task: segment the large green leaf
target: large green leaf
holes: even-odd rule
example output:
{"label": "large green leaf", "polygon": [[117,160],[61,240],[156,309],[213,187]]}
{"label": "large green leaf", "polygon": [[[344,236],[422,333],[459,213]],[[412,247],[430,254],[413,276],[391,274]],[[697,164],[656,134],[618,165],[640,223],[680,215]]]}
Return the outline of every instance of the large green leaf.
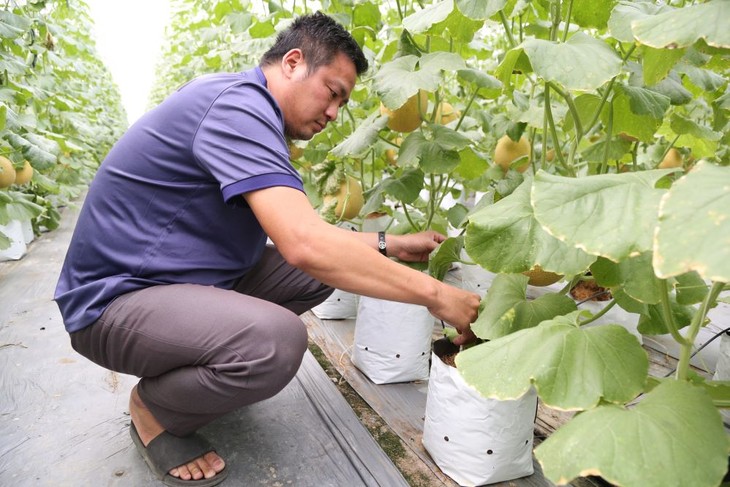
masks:
{"label": "large green leaf", "polygon": [[646,46],[642,49],[642,67],[644,83],[648,86],[654,85],[665,78],[678,61],[685,53],[685,49],[657,49]]}
{"label": "large green leaf", "polygon": [[418,169],[407,169],[403,174],[398,177],[392,177],[385,180],[379,185],[385,193],[393,197],[397,200],[407,204],[411,203],[417,199],[424,184],[424,173]]}
{"label": "large green leaf", "polygon": [[32,195],[22,193],[15,191],[8,191],[5,195],[4,202],[0,202],[0,224],[5,225],[14,220],[29,220],[40,216],[45,209],[32,201]]}
{"label": "large green leaf", "polygon": [[[635,137],[644,142],[650,143],[654,138],[654,134],[660,126],[662,121],[661,117],[657,118],[649,114],[640,114],[632,109],[632,99],[630,94],[623,90],[619,89],[613,99],[611,105],[613,112],[613,122],[612,126],[614,135],[621,134],[626,134]],[[608,112],[603,112],[601,117],[604,124],[608,124]],[[650,90],[643,90],[644,93]]]}
{"label": "large green leaf", "polygon": [[27,32],[32,23],[30,19],[13,13],[6,9],[0,11],[0,38],[5,39],[14,39],[21,36]]}
{"label": "large green leaf", "polygon": [[572,16],[570,20],[580,26],[604,29],[606,26],[612,10],[616,4],[616,0],[606,0],[602,1],[588,0],[574,0],[571,2],[562,2],[564,13],[567,15],[568,5],[572,5]]}
{"label": "large green leaf", "polygon": [[634,38],[631,26],[633,22],[644,18],[648,18],[668,7],[657,6],[649,2],[623,2],[616,6],[612,12],[608,22],[608,26],[612,36],[616,39],[622,42],[634,42]]}
{"label": "large green leaf", "polygon": [[490,17],[504,8],[507,3],[507,0],[456,0],[456,4],[459,10],[466,16],[472,19],[482,20]]}
{"label": "large green leaf", "polygon": [[664,277],[674,276],[695,270],[702,278],[713,281],[730,282],[730,167],[721,167],[700,160],[693,170],[676,182],[662,199],[659,211],[659,222],[654,245],[654,267],[658,276]]}
{"label": "large green leaf", "polygon": [[591,267],[591,271],[598,284],[605,287],[616,287],[621,286],[630,297],[645,304],[656,304],[660,302],[662,290],[659,279],[654,275],[651,252],[645,252],[637,256],[615,263],[607,259],[600,259]]}
{"label": "large green leaf", "polygon": [[419,57],[412,55],[408,55],[397,58],[383,65],[374,77],[374,88],[386,106],[392,109],[396,109],[403,105],[409,98],[417,93],[420,88],[428,91],[435,91],[439,86],[443,70],[457,70],[465,68],[465,62],[461,57],[455,54],[446,52],[435,52]]}
{"label": "large green leaf", "polygon": [[386,125],[388,119],[376,113],[370,115],[367,119],[363,120],[352,134],[331,150],[332,154],[338,157],[349,156],[359,156],[371,149],[373,144],[378,140],[378,134]]}
{"label": "large green leaf", "polygon": [[526,180],[513,193],[494,204],[483,208],[470,215],[466,233],[466,250],[470,257],[484,268],[496,273],[515,273],[528,271],[539,264],[544,270],[567,275],[575,275],[587,269],[595,258],[572,245],[562,242],[545,231],[536,220],[530,202],[531,180]]}
{"label": "large green leaf", "polygon": [[554,81],[571,90],[583,90],[588,91],[597,89],[609,80],[620,73],[622,62],[621,58],[603,42],[578,31],[566,43],[557,43],[545,40],[532,38],[523,42],[522,47],[529,58],[535,73],[548,81]]}
{"label": "large green leaf", "polygon": [[653,16],[637,20],[631,24],[634,37],[641,43],[656,48],[683,48],[693,44],[700,39],[704,39],[708,45],[720,48],[730,48],[730,31],[727,27],[727,21],[730,17],[730,3],[726,0],[716,0],[701,4],[697,4],[682,8],[663,12]]}
{"label": "large green leaf", "polygon": [[444,21],[454,9],[454,0],[444,0],[430,5],[423,9],[419,10],[403,19],[403,27],[409,31],[415,33],[421,33],[430,29],[432,25]]}
{"label": "large green leaf", "polygon": [[562,427],[536,448],[535,453],[547,478],[557,483],[564,484],[579,476],[594,475],[600,476],[614,484],[628,487],[707,487],[719,485],[727,468],[729,446],[720,415],[708,395],[703,390],[688,383],[676,381],[666,381],[647,394],[637,406],[631,409],[613,405],[605,405],[579,415]]}
{"label": "large green leaf", "polygon": [[533,384],[541,398],[548,406],[564,410],[583,410],[592,408],[601,402],[624,403],[634,398],[642,391],[648,370],[648,357],[636,338],[622,326],[612,324],[582,328],[576,326],[580,311],[566,316],[543,322],[535,327],[518,331],[507,336],[472,347],[460,353],[456,360],[457,368],[466,382],[476,388],[483,396],[504,399],[520,398]]}
{"label": "large green leaf", "polygon": [[512,84],[512,75],[517,73],[520,74],[525,74],[533,71],[529,58],[521,47],[516,47],[508,51],[495,71],[495,75],[509,92],[513,89]]}
{"label": "large green leaf", "polygon": [[[643,335],[659,335],[671,333],[668,327],[667,327],[662,305],[656,304],[651,304],[641,311],[641,315],[638,322],[638,331]],[[682,329],[690,324],[697,311],[694,307],[677,304],[675,296],[670,296],[670,311],[677,329]]]}
{"label": "large green leaf", "polygon": [[449,238],[440,244],[430,255],[428,264],[429,274],[436,279],[442,280],[453,263],[459,261],[463,245],[463,237],[457,237]]}
{"label": "large green leaf", "polygon": [[576,311],[576,303],[569,297],[563,294],[549,293],[543,295],[532,301],[527,300],[526,289],[529,277],[521,274],[498,274],[494,279],[482,303],[482,309],[477,319],[472,325],[472,330],[479,338],[493,340],[510,334],[519,330],[533,327],[544,321]]}
{"label": "large green leaf", "polygon": [[655,188],[657,181],[672,170],[655,170],[631,173],[608,174],[575,178],[561,177],[540,171],[536,174],[532,194],[532,203],[537,221],[552,235],[569,245],[577,247],[591,254],[605,257],[616,262],[652,249],[652,243],[660,199],[667,191]]}

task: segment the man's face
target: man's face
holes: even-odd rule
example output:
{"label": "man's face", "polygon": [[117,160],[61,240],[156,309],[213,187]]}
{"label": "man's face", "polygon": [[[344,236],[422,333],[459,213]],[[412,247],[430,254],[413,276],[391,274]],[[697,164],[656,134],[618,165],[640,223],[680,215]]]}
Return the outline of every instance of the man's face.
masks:
{"label": "man's face", "polygon": [[308,140],[324,129],[327,123],[336,119],[340,108],[346,104],[356,81],[356,70],[352,61],[344,54],[338,53],[330,64],[321,66],[312,73],[307,73],[307,66],[305,61],[300,62],[294,71],[290,80],[288,96],[281,107],[284,114],[286,134],[293,139]]}

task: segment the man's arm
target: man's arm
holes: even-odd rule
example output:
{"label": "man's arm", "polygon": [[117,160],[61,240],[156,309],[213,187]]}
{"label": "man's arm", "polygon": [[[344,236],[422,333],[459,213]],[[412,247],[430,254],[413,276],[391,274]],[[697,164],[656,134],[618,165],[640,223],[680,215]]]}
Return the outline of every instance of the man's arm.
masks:
{"label": "man's arm", "polygon": [[473,336],[468,325],[476,319],[480,299],[478,295],[443,283],[427,275],[385,258],[354,232],[343,231],[323,221],[311,206],[306,196],[301,192],[292,188],[278,186],[248,193],[244,196],[264,229],[283,256],[289,263],[329,285],[347,291],[368,296],[426,306],[433,315],[456,327],[462,335],[458,342],[471,340]]}

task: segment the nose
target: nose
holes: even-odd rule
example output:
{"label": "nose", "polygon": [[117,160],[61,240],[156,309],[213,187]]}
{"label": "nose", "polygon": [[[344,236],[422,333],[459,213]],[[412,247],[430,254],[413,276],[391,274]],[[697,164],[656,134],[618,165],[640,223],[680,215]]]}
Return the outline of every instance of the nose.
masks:
{"label": "nose", "polygon": [[328,119],[328,121],[335,121],[338,115],[339,109],[339,105],[335,103],[330,103],[332,104],[329,104],[325,112],[325,114]]}

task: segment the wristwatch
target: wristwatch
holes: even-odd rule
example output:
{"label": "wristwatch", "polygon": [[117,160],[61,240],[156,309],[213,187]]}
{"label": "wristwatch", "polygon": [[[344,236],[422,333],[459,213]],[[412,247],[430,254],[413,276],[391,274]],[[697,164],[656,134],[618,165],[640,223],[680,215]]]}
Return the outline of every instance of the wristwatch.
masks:
{"label": "wristwatch", "polygon": [[387,247],[385,239],[385,232],[381,231],[379,232],[378,233],[378,249],[381,254],[385,256],[387,256],[387,251],[386,249]]}

